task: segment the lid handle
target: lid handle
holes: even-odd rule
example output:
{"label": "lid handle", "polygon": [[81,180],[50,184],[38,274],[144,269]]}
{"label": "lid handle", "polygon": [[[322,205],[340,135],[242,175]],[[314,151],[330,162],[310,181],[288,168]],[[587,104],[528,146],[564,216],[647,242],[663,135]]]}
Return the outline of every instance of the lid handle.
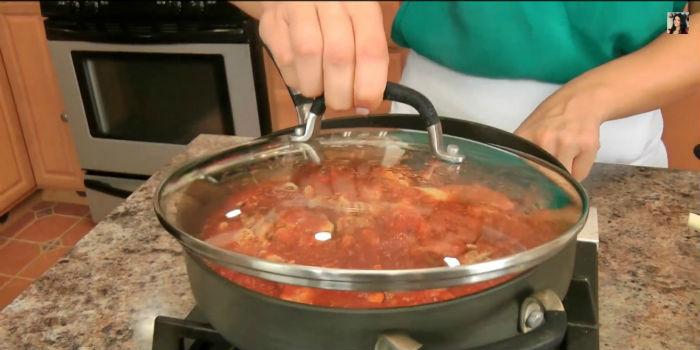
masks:
{"label": "lid handle", "polygon": [[[450,163],[460,163],[464,160],[464,156],[460,154],[458,147],[454,145],[449,145],[446,149],[443,143],[442,127],[436,111],[429,99],[417,91],[408,87],[392,82],[387,82],[383,97],[388,100],[407,104],[416,109],[423,120],[426,126],[430,139],[430,145],[433,152],[437,158]],[[326,108],[324,96],[320,96],[314,100],[309,110],[304,129],[300,127],[296,129],[292,140],[298,142],[305,142],[311,139],[320,128],[320,123]]]}

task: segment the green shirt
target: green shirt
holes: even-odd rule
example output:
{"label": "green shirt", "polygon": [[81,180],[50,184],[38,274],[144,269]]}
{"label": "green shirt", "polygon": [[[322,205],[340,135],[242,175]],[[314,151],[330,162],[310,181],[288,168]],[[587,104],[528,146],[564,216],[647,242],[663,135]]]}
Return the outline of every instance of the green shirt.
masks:
{"label": "green shirt", "polygon": [[540,2],[423,2],[407,1],[402,3],[392,27],[392,39],[401,46],[406,47],[448,68],[471,75],[495,78],[529,79],[563,84],[590,69],[641,48],[665,32],[667,12],[682,11],[686,1],[628,2],[570,2],[566,1]]}

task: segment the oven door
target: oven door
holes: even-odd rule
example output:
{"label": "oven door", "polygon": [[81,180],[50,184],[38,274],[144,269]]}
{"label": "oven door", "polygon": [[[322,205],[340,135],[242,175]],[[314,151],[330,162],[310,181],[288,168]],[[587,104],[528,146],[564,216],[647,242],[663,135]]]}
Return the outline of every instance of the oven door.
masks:
{"label": "oven door", "polygon": [[257,137],[261,135],[261,125],[258,111],[249,43],[123,44],[49,40],[49,46],[65,104],[65,111],[76,145],[82,168],[109,172],[150,175],[176,154],[199,133],[222,134]]}

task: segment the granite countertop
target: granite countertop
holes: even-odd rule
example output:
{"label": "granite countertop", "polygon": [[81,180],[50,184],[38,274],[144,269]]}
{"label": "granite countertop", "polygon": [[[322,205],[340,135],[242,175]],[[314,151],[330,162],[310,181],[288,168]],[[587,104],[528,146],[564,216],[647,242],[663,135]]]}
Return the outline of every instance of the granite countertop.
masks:
{"label": "granite countertop", "polygon": [[[184,153],[176,157],[82,239],[70,253],[34,283],[0,313],[0,349],[108,349],[150,349],[154,318],[158,315],[184,318],[194,306],[180,246],[159,224],[153,212],[151,203],[154,190],[165,172],[190,159],[234,145],[244,139],[234,137],[203,135],[194,140]],[[700,212],[700,172],[678,171],[617,165],[597,164],[584,184],[598,213],[600,240],[599,250],[600,338],[601,349],[696,349],[700,343],[700,233],[686,227],[689,212]]]}

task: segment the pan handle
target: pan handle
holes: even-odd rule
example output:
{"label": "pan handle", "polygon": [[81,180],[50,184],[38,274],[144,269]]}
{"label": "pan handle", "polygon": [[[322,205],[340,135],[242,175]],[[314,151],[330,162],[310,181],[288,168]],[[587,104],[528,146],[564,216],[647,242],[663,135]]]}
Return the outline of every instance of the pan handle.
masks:
{"label": "pan handle", "polygon": [[[505,350],[516,349],[539,350],[554,350],[560,347],[564,339],[568,325],[567,314],[561,301],[554,291],[546,289],[534,294],[524,300],[521,306],[520,321],[520,330],[524,333],[497,342],[465,350]],[[375,350],[415,350],[422,349],[422,344],[416,341],[404,333],[383,333],[378,339],[375,345]],[[523,320],[535,310],[540,313],[537,321],[531,320]]]}
{"label": "pan handle", "polygon": [[[446,162],[459,164],[464,160],[464,156],[459,153],[459,147],[455,145],[443,146],[443,140],[442,127],[437,112],[429,99],[417,91],[405,86],[388,81],[383,95],[383,99],[407,104],[416,109],[424,120],[430,139],[430,146],[434,155],[438,158]],[[304,128],[299,127],[295,129],[295,133],[291,141],[302,142],[309,141],[321,127],[321,118],[326,109],[324,95],[312,100],[285,84],[296,109],[299,124],[305,124]],[[268,53],[281,76],[281,71],[277,65],[269,48],[263,43],[263,47]]]}
{"label": "pan handle", "polygon": [[557,294],[552,289],[546,289],[535,293],[530,297],[525,298],[522,303],[519,318],[519,327],[522,334],[500,341],[496,343],[470,350],[505,350],[509,349],[546,350],[558,349],[562,342],[568,326],[567,315],[563,305]]}
{"label": "pan handle", "polygon": [[[544,323],[538,327],[527,333],[518,335],[498,342],[474,348],[470,348],[465,350],[507,350],[516,349],[539,350],[554,350],[559,348],[563,341],[567,327],[567,316],[565,311],[561,310],[546,310],[544,313]],[[422,345],[405,334],[382,334],[375,345],[375,350],[415,350],[422,349]]]}
{"label": "pan handle", "polygon": [[[459,153],[459,148],[455,145],[443,146],[443,140],[442,127],[437,113],[431,102],[423,95],[417,91],[405,86],[388,81],[384,93],[384,99],[407,104],[416,109],[423,120],[428,131],[430,139],[430,145],[433,152],[436,157],[444,161],[452,163],[460,163],[464,160],[464,156]],[[322,95],[314,100],[307,115],[304,128],[300,127],[296,129],[292,140],[298,142],[305,142],[310,140],[320,128],[321,119],[326,109],[325,100]]]}
{"label": "pan handle", "polygon": [[561,310],[546,310],[544,313],[544,324],[527,333],[518,335],[496,343],[468,350],[503,350],[516,349],[539,350],[551,350],[558,349],[562,344],[567,328],[567,316],[565,311]]}
{"label": "pan handle", "polygon": [[407,335],[402,333],[385,333],[380,336],[375,345],[374,350],[417,350],[421,349],[423,345]]}

